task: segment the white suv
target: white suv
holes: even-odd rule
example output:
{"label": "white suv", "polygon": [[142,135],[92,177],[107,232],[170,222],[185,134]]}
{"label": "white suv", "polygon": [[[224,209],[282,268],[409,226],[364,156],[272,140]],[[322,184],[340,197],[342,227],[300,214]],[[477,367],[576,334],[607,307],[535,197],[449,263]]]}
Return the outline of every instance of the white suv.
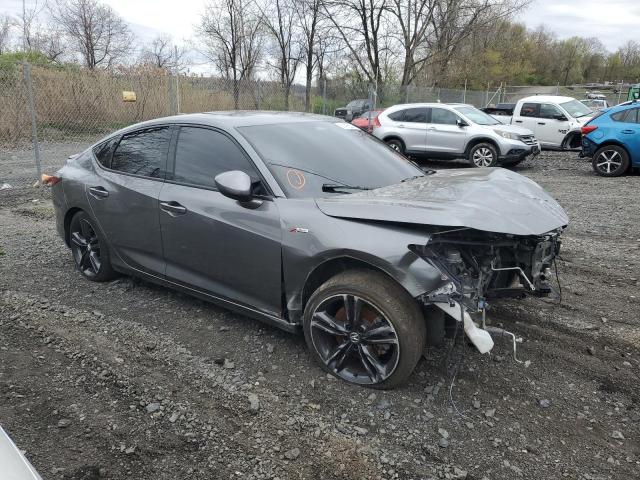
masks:
{"label": "white suv", "polygon": [[447,159],[466,158],[473,167],[491,167],[499,165],[516,165],[530,155],[537,155],[540,151],[540,145],[530,130],[520,127],[502,124],[493,117],[470,105],[460,104],[422,103],[397,105],[383,111],[374,122],[373,135],[384,141],[391,147],[404,154],[421,154],[431,158]]}

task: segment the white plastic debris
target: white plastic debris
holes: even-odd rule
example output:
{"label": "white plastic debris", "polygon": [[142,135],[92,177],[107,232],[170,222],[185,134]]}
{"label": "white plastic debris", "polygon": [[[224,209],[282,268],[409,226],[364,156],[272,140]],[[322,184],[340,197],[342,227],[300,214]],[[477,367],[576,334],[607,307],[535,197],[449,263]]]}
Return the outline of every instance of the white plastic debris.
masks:
{"label": "white plastic debris", "polygon": [[3,183],[0,187],[0,190],[10,189],[13,188],[12,185],[11,185],[7,183]]}
{"label": "white plastic debris", "polygon": [[487,353],[493,348],[494,343],[490,334],[486,331],[477,327],[467,312],[458,302],[452,301],[453,305],[442,303],[435,303],[436,306],[457,320],[463,322],[465,334],[474,345],[480,353]]}

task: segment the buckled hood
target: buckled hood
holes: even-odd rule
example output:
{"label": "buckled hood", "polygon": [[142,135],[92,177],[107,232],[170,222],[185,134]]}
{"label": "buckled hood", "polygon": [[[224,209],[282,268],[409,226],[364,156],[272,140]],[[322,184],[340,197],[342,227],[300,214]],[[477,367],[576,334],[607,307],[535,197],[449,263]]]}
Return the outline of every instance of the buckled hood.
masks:
{"label": "buckled hood", "polygon": [[466,227],[484,231],[517,235],[540,235],[567,225],[569,220],[564,210],[551,196],[536,183],[526,177],[502,168],[467,169],[446,170],[398,184],[363,192],[326,198],[316,198],[317,207],[326,215],[343,218],[453,227]]}

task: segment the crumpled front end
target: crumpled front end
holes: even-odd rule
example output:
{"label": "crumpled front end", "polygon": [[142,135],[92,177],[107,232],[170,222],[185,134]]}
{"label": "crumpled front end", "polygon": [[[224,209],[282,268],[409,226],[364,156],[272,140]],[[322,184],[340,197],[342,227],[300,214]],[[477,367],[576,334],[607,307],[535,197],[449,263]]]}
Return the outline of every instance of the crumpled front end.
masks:
{"label": "crumpled front end", "polygon": [[473,323],[469,314],[484,313],[492,300],[503,298],[521,298],[527,295],[547,297],[555,290],[550,282],[555,260],[561,248],[561,228],[542,235],[524,236],[491,233],[463,228],[435,231],[424,245],[410,244],[408,248],[440,271],[442,283],[439,287],[421,296],[420,300],[427,305],[433,304],[463,323],[468,337],[482,353],[489,351],[493,344],[488,333],[480,329]]}

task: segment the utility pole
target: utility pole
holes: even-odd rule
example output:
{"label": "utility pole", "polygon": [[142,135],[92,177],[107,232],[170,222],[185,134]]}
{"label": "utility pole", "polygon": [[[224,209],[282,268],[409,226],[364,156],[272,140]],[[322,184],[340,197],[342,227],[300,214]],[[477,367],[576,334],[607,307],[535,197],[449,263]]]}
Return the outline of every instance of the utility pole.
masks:
{"label": "utility pole", "polygon": [[176,114],[180,114],[180,102],[179,81],[179,77],[178,54],[178,50],[177,45],[174,45],[174,58],[175,80],[175,84],[176,106]]}
{"label": "utility pole", "polygon": [[26,0],[22,0],[22,6],[23,14],[22,12],[23,26],[23,53],[25,53],[26,55],[27,47],[27,38],[26,13],[26,6],[25,4]]}

